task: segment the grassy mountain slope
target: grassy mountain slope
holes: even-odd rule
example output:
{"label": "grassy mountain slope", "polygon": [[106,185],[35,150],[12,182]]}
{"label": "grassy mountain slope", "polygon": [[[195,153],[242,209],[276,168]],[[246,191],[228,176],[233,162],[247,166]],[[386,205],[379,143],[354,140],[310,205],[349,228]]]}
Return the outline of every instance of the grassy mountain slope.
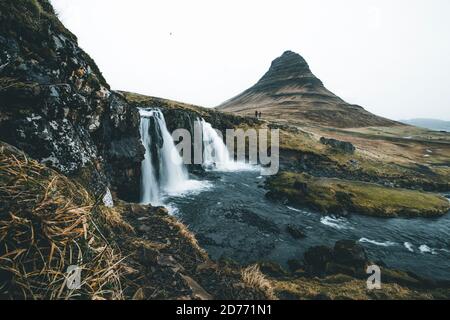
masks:
{"label": "grassy mountain slope", "polygon": [[393,126],[398,123],[369,113],[360,106],[349,104],[325,88],[322,82],[311,72],[307,63],[299,54],[287,50],[283,55],[274,60],[266,74],[253,86],[235,97],[223,103],[217,107],[218,110],[251,116],[257,111],[262,113],[264,119],[275,120],[283,123],[321,125],[339,127]]}

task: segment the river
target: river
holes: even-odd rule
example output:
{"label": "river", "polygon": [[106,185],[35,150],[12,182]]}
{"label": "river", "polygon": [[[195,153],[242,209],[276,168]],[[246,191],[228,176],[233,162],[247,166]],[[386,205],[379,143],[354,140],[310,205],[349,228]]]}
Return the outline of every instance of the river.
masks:
{"label": "river", "polygon": [[[426,277],[444,279],[450,279],[450,214],[437,218],[378,218],[353,214],[347,217],[327,216],[308,210],[302,210],[271,201],[265,197],[266,190],[262,188],[265,178],[257,170],[226,172],[211,171],[200,177],[191,177],[202,181],[203,187],[194,192],[186,192],[181,195],[164,197],[164,202],[168,204],[172,212],[195,233],[201,246],[206,249],[213,259],[230,258],[240,263],[245,264],[261,261],[275,261],[286,267],[288,259],[302,259],[304,253],[310,246],[323,245],[332,246],[339,239],[351,239],[357,241],[365,248],[372,261],[382,261],[389,267],[407,270]],[[304,230],[307,238],[295,239],[286,231],[287,225],[293,225]]]}

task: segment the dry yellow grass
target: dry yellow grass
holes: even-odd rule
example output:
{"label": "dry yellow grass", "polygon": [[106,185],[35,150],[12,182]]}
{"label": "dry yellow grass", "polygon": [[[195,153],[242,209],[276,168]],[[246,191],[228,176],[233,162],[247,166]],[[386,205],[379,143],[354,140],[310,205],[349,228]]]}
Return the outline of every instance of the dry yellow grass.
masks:
{"label": "dry yellow grass", "polygon": [[[122,299],[120,279],[121,255],[102,235],[100,223],[96,223],[94,217],[99,211],[95,202],[84,188],[65,177],[28,158],[17,150],[0,143],[0,277],[2,281],[0,288],[0,297],[8,299]],[[77,265],[81,270],[81,288],[77,290],[70,289],[66,286],[67,268],[72,265]]]}
{"label": "dry yellow grass", "polygon": [[250,287],[264,292],[267,298],[273,300],[277,298],[274,294],[273,289],[271,282],[267,280],[266,276],[260,271],[259,265],[255,264],[256,265],[251,265],[241,270],[241,276],[243,283]]}
{"label": "dry yellow grass", "polygon": [[164,218],[164,220],[177,229],[180,236],[184,238],[189,242],[191,246],[197,250],[204,259],[208,259],[208,255],[204,249],[200,247],[197,240],[195,236],[188,228],[188,227],[179,221],[172,217],[169,216]]}
{"label": "dry yellow grass", "polygon": [[99,206],[98,211],[98,216],[103,224],[107,225],[117,230],[122,231],[133,233],[135,232],[134,228],[128,223],[123,220],[122,215],[123,208],[120,206],[116,206],[112,208],[104,206]]}

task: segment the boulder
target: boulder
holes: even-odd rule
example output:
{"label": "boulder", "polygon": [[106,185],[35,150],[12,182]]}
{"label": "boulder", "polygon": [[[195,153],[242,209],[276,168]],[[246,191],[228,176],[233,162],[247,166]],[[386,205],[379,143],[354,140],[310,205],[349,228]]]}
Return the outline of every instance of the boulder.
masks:
{"label": "boulder", "polygon": [[337,140],[332,138],[328,139],[330,138],[320,137],[320,142],[325,145],[329,146],[335,150],[343,153],[352,154],[355,152],[355,148],[353,144],[349,142]]}
{"label": "boulder", "polygon": [[306,271],[310,274],[318,276],[322,276],[341,273],[350,275],[352,276],[365,275],[365,268],[369,261],[364,248],[353,240],[341,240],[336,242],[334,248],[323,246],[312,247],[305,252],[304,257]]}
{"label": "boulder", "polygon": [[294,225],[287,225],[286,227],[286,231],[295,239],[302,239],[306,237],[306,235],[303,230],[299,227]]}
{"label": "boulder", "polygon": [[333,262],[333,250],[326,246],[316,246],[307,250],[304,255],[305,265],[307,272],[316,275],[325,275],[327,272],[329,264]]}
{"label": "boulder", "polygon": [[368,258],[366,253],[363,247],[354,241],[352,240],[340,240],[335,243],[334,250],[334,258],[335,262],[347,266],[359,268],[362,268],[366,266],[368,262]]}

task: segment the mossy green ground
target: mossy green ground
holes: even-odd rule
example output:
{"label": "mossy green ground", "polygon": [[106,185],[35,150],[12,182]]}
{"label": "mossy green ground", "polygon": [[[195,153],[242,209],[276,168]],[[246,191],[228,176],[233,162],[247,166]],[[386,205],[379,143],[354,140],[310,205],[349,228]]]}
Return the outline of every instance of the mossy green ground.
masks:
{"label": "mossy green ground", "polygon": [[417,289],[393,283],[383,283],[381,289],[368,290],[365,280],[356,279],[346,275],[338,274],[320,278],[294,277],[295,278],[277,279],[269,278],[275,294],[282,299],[321,299],[344,300],[375,300],[379,299],[384,300],[411,300],[418,299],[422,300],[435,299],[447,299],[449,294],[448,289],[437,289],[429,290]]}
{"label": "mossy green ground", "polygon": [[309,207],[324,212],[353,212],[368,215],[385,217],[408,216],[421,216],[425,217],[442,215],[448,212],[450,208],[449,201],[440,195],[419,191],[385,187],[377,184],[328,178],[319,178],[300,173],[283,172],[278,175],[269,179],[267,183],[270,196],[277,198],[286,198],[293,204]]}

